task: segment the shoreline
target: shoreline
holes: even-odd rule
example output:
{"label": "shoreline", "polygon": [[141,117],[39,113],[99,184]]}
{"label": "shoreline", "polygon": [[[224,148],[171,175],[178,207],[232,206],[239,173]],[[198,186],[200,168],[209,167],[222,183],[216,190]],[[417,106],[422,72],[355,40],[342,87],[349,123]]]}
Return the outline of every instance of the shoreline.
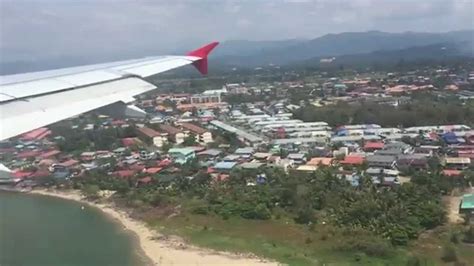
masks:
{"label": "shoreline", "polygon": [[71,190],[63,191],[59,190],[35,189],[27,193],[39,195],[48,196],[74,201],[86,204],[91,207],[97,208],[107,216],[120,223],[123,228],[133,233],[138,241],[139,246],[151,265],[238,265],[259,266],[280,265],[276,262],[273,262],[262,259],[249,257],[233,253],[216,251],[189,245],[181,240],[173,238],[166,237],[155,230],[150,229],[145,223],[131,218],[125,211],[116,208],[110,204],[106,203],[97,203],[88,201],[83,198],[79,191]]}

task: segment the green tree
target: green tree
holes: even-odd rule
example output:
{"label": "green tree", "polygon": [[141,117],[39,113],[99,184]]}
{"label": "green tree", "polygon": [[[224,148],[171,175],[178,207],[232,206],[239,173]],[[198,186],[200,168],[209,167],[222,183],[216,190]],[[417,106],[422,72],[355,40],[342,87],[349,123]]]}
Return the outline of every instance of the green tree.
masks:
{"label": "green tree", "polygon": [[99,194],[100,190],[99,186],[95,185],[87,184],[82,188],[82,192],[85,197],[90,200],[96,200],[100,197]]}
{"label": "green tree", "polygon": [[196,135],[192,133],[190,134],[184,139],[183,144],[185,146],[192,146],[197,145],[196,139]]}

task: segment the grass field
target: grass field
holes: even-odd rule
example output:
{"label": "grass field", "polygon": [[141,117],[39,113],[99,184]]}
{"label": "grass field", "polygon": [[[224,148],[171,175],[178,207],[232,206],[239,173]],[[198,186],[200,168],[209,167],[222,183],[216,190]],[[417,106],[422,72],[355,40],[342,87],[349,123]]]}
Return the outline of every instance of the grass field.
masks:
{"label": "grass field", "polygon": [[[341,234],[339,230],[326,225],[318,225],[312,230],[285,220],[271,221],[257,221],[234,218],[225,221],[219,217],[187,214],[164,219],[151,219],[147,221],[162,232],[182,236],[193,244],[218,250],[240,252],[249,252],[259,256],[269,258],[288,265],[406,265],[408,253],[403,249],[393,249],[389,255],[382,257],[370,257],[361,252],[340,252],[335,249],[341,241],[345,241],[345,236]],[[435,261],[428,261],[433,266]]]}

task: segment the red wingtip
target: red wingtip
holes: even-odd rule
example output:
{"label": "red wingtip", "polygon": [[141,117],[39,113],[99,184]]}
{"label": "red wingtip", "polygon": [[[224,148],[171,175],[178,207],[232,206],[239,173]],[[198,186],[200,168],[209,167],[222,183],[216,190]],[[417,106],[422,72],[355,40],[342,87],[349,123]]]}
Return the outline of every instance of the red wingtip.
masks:
{"label": "red wingtip", "polygon": [[213,42],[211,43],[206,45],[190,52],[186,54],[189,56],[194,56],[204,58],[206,58],[211,51],[220,43],[218,42]]}
{"label": "red wingtip", "polygon": [[194,67],[196,67],[201,74],[206,75],[208,72],[208,62],[207,57],[210,52],[220,43],[217,42],[213,42],[209,44],[197,49],[187,53],[187,56],[192,56],[199,57],[202,59],[193,62]]}

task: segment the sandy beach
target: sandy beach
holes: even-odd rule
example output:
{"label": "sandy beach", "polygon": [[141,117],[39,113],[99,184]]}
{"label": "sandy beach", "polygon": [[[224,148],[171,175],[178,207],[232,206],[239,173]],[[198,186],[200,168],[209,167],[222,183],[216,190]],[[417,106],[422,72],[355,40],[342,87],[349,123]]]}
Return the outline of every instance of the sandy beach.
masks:
{"label": "sandy beach", "polygon": [[154,265],[246,265],[250,266],[269,265],[280,265],[275,262],[271,262],[250,256],[215,251],[192,246],[176,238],[168,238],[149,228],[143,222],[130,218],[126,212],[119,210],[108,204],[96,203],[84,200],[79,191],[60,191],[56,190],[34,189],[31,193],[56,197],[76,201],[98,208],[107,215],[120,222],[124,228],[136,234],[138,238],[140,246],[145,254]]}

